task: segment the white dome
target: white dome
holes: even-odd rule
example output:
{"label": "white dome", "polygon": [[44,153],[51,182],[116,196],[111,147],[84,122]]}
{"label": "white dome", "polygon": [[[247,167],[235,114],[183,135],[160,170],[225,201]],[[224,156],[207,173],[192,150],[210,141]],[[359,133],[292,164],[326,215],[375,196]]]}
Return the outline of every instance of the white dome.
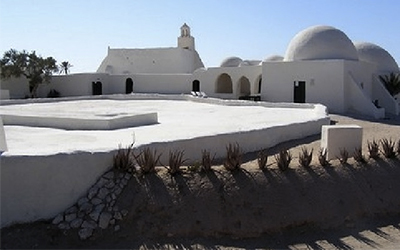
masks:
{"label": "white dome", "polygon": [[252,66],[259,65],[261,61],[259,60],[243,60],[239,65],[239,67],[246,66]]}
{"label": "white dome", "polygon": [[378,45],[366,42],[357,42],[355,43],[354,44],[356,49],[358,53],[359,60],[362,61],[376,64],[378,67],[378,71],[383,72],[398,72],[399,68],[395,60],[386,50],[379,46]]}
{"label": "white dome", "polygon": [[263,62],[276,62],[283,61],[284,59],[284,57],[279,55],[273,55],[271,56],[270,56],[264,59]]}
{"label": "white dome", "polygon": [[222,64],[221,62],[220,67],[237,67],[241,64],[243,60],[241,58],[237,57],[229,57],[222,61]]}
{"label": "white dome", "polygon": [[357,52],[353,44],[346,34],[336,28],[328,26],[313,26],[302,31],[295,35],[289,44],[285,56],[284,61],[314,60],[340,59],[349,60],[358,60]]}

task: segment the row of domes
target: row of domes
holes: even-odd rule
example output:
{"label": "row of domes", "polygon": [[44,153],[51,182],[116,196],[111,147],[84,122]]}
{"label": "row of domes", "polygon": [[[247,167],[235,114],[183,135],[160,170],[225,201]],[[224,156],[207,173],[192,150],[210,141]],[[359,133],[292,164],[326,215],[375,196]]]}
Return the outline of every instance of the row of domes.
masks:
{"label": "row of domes", "polygon": [[[292,61],[315,60],[333,60],[337,59],[368,62],[378,65],[378,71],[397,72],[399,68],[393,57],[384,49],[377,45],[366,42],[353,43],[344,32],[333,27],[329,26],[313,26],[302,31],[295,35],[289,44],[284,57],[277,55],[271,56],[263,60],[263,62],[270,61]],[[253,61],[243,60],[238,57],[229,57],[222,62],[220,67],[235,67],[257,65],[261,64],[261,61]]]}

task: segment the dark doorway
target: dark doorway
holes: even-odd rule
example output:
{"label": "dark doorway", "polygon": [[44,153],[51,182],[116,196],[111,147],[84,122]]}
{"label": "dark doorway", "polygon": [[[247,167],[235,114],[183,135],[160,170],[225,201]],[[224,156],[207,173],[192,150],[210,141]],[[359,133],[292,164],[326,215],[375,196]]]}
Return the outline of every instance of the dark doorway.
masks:
{"label": "dark doorway", "polygon": [[196,92],[200,92],[200,81],[198,80],[194,80],[192,83],[192,91]]}
{"label": "dark doorway", "polygon": [[92,82],[92,94],[95,95],[102,95],[102,83],[99,81],[95,82]]}
{"label": "dark doorway", "polygon": [[125,93],[128,94],[132,93],[133,91],[133,80],[131,78],[127,78],[126,81],[126,89]]}
{"label": "dark doorway", "polygon": [[260,94],[261,92],[262,80],[261,76],[258,83],[258,89],[257,93]]}
{"label": "dark doorway", "polygon": [[294,82],[294,102],[297,103],[305,103],[306,101],[306,82],[304,81],[296,81],[298,82]]}

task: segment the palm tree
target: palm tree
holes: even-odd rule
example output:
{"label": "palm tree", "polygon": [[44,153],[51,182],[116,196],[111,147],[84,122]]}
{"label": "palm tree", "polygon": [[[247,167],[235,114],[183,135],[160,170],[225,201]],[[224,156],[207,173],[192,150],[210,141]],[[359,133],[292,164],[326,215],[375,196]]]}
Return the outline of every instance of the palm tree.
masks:
{"label": "palm tree", "polygon": [[400,74],[396,74],[392,72],[388,75],[380,75],[379,78],[386,88],[391,95],[394,96],[400,93]]}
{"label": "palm tree", "polygon": [[64,61],[62,62],[61,62],[59,66],[60,66],[60,74],[64,73],[66,75],[68,74],[71,67],[73,67],[73,65],[71,65],[68,61]]}

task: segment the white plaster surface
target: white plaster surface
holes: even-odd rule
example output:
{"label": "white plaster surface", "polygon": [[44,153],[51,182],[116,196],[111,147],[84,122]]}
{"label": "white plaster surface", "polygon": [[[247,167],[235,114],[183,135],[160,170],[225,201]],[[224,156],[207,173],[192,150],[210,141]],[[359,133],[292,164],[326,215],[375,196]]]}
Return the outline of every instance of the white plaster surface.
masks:
{"label": "white plaster surface", "polygon": [[[51,218],[70,206],[80,197],[84,195],[97,178],[112,165],[112,157],[119,144],[126,146],[135,141],[135,147],[139,148],[149,146],[163,154],[161,159],[165,164],[170,150],[185,150],[185,158],[195,161],[200,160],[202,148],[216,153],[217,157],[223,157],[228,143],[238,142],[244,152],[254,151],[273,146],[281,142],[300,138],[319,133],[322,125],[329,124],[329,118],[326,113],[326,108],[321,105],[276,104],[221,100],[209,98],[204,99],[181,96],[168,96],[160,97],[148,95],[138,95],[135,100],[102,99],[76,100],[45,103],[2,105],[1,110],[11,110],[16,113],[28,109],[32,112],[49,112],[83,114],[78,111],[90,106],[96,107],[97,112],[134,110],[138,112],[157,112],[159,124],[112,130],[85,131],[21,126],[4,126],[9,150],[1,155],[1,227],[17,222],[25,222]],[[124,98],[135,98],[134,95],[124,95]]]}
{"label": "white plaster surface", "polygon": [[356,148],[361,148],[362,144],[362,127],[357,125],[322,125],[321,140],[321,148],[327,149],[327,159],[330,160],[334,159],[340,156],[340,150],[347,150],[350,156]]}
{"label": "white plaster surface", "polygon": [[0,117],[0,155],[3,152],[7,151],[7,144],[5,135],[4,128],[1,116]]}

